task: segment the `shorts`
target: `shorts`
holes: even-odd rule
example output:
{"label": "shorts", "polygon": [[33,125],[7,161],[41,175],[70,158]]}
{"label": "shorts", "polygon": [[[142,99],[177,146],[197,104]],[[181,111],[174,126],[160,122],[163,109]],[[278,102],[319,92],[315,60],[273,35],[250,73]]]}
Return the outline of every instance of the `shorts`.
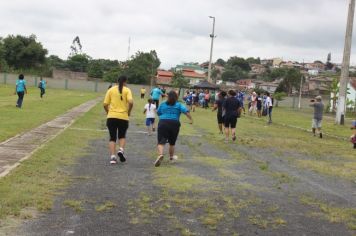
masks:
{"label": "shorts", "polygon": [[321,124],[322,120],[316,119],[312,119],[312,127],[313,129],[320,128],[321,128]]}
{"label": "shorts", "polygon": [[224,123],[224,120],[222,114],[218,113],[217,116],[217,120],[219,125],[220,124]]}
{"label": "shorts", "polygon": [[143,99],[145,95],[146,94],[141,94],[141,99]]}
{"label": "shorts", "polygon": [[224,119],[224,127],[227,128],[231,127],[232,128],[236,128],[237,118],[236,116],[225,116]]}
{"label": "shorts", "polygon": [[262,104],[261,106],[257,105],[257,111],[261,111],[262,109]]}
{"label": "shorts", "polygon": [[146,118],[146,126],[150,126],[154,124],[155,120],[155,118]]}
{"label": "shorts", "polygon": [[158,130],[157,128],[158,138],[158,144],[164,145],[165,144],[168,142],[171,146],[174,146],[176,142],[179,133],[180,127],[180,123],[179,121],[171,120],[160,120],[158,124]]}
{"label": "shorts", "polygon": [[122,139],[126,137],[126,132],[129,126],[129,121],[115,118],[108,118],[107,121],[107,127],[109,131],[110,137],[110,141],[115,142],[116,142],[117,139]]}

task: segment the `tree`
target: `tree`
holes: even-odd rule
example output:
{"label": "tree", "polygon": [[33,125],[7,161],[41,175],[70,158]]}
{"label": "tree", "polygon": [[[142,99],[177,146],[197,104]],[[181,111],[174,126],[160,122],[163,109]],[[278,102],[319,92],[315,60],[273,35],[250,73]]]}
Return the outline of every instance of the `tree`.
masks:
{"label": "tree", "polygon": [[50,55],[50,56],[46,58],[46,63],[49,68],[58,68],[63,69],[67,68],[67,65],[65,60],[62,60],[62,59],[55,55]]}
{"label": "tree", "polygon": [[255,58],[251,57],[247,58],[246,60],[250,65],[253,64],[261,64],[261,61],[259,57]]}
{"label": "tree", "polygon": [[115,67],[117,68],[113,68],[109,71],[104,73],[103,78],[103,80],[109,82],[113,83],[117,82],[118,77],[122,74],[123,74],[123,69],[120,67]]}
{"label": "tree", "polygon": [[302,76],[299,70],[298,70],[294,68],[289,68],[291,69],[287,69],[282,81],[280,83],[276,90],[276,92],[284,92],[288,94],[292,94],[293,89],[299,89],[301,76]]}
{"label": "tree", "polygon": [[77,36],[73,39],[72,44],[70,47],[71,51],[69,56],[71,57],[78,54],[82,54],[82,46],[79,36]]}
{"label": "tree", "polygon": [[93,60],[89,62],[88,69],[88,76],[94,78],[103,78],[104,71],[103,70],[102,64],[100,64],[100,62]]}
{"label": "tree", "polygon": [[248,62],[243,58],[238,57],[234,56],[235,57],[230,57],[226,64],[226,67],[237,70],[240,69],[243,71],[247,72],[251,71],[251,68]]}
{"label": "tree", "polygon": [[75,54],[77,55],[70,56],[67,61],[67,66],[71,71],[80,72],[87,72],[87,68],[89,63],[90,58],[91,57],[85,54]]}
{"label": "tree", "polygon": [[223,59],[219,58],[215,63],[216,65],[223,66],[223,68],[226,64],[226,63]]}
{"label": "tree", "polygon": [[4,46],[2,42],[2,38],[0,36],[0,71],[6,71],[8,70],[8,66],[7,63],[5,59],[5,50]]}
{"label": "tree", "polygon": [[18,35],[16,36],[10,35],[2,40],[4,53],[4,58],[9,66],[18,69],[28,69],[36,67],[40,67],[45,61],[45,57],[48,52],[45,48],[43,48],[42,44],[36,41],[36,35],[30,35],[29,37]]}
{"label": "tree", "polygon": [[127,61],[126,66],[124,70],[124,73],[128,76],[130,83],[139,84],[149,84],[149,83],[151,79],[157,72],[157,70],[160,65],[160,61],[157,55],[156,51],[153,50],[148,53],[138,51],[131,59],[132,60]]}
{"label": "tree", "polygon": [[274,106],[278,107],[278,102],[283,100],[285,96],[286,98],[287,94],[283,92],[278,92],[273,94],[273,97],[276,101],[276,105]]}
{"label": "tree", "polygon": [[173,87],[178,88],[179,88],[178,96],[180,96],[181,90],[181,88],[186,87],[188,87],[189,83],[189,81],[184,78],[182,71],[178,70],[180,71],[175,71],[173,72],[172,83],[171,83]]}
{"label": "tree", "polygon": [[336,110],[336,103],[338,99],[339,87],[339,82],[337,78],[334,78],[329,88],[329,90],[331,94],[332,104],[331,103],[332,112],[335,112]]}

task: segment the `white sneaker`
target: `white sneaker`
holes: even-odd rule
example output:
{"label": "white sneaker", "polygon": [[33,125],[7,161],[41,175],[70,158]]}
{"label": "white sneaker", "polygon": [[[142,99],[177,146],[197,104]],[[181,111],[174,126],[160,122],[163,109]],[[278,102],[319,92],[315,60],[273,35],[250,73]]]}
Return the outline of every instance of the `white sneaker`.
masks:
{"label": "white sneaker", "polygon": [[170,161],[174,161],[178,160],[178,156],[174,155],[175,156],[170,157]]}

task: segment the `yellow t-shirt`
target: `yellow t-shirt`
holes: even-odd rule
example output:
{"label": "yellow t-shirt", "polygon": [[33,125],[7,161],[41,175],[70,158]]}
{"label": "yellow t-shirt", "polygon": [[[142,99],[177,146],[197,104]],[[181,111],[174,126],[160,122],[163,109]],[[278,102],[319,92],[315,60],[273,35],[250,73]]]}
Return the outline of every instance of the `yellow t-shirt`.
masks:
{"label": "yellow t-shirt", "polygon": [[140,90],[141,94],[145,94],[146,90],[146,89],[143,88]]}
{"label": "yellow t-shirt", "polygon": [[117,85],[109,89],[106,94],[104,101],[104,105],[109,105],[109,111],[107,117],[108,118],[113,118],[125,120],[129,120],[128,111],[129,106],[128,103],[129,101],[133,101],[132,94],[130,89],[124,86],[122,90],[122,100],[121,98],[121,94],[119,94],[119,90]]}

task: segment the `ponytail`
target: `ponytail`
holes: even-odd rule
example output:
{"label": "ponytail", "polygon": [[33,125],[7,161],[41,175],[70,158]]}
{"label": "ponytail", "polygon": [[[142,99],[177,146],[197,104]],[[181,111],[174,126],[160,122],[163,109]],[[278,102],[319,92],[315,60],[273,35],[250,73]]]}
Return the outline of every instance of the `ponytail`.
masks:
{"label": "ponytail", "polygon": [[153,101],[151,98],[149,99],[148,100],[149,106],[149,110],[150,112],[151,105]]}
{"label": "ponytail", "polygon": [[118,82],[119,86],[118,86],[120,97],[121,95],[121,100],[123,100],[122,93],[123,87],[125,82],[127,82],[127,77],[124,75],[123,75],[118,78]]}

